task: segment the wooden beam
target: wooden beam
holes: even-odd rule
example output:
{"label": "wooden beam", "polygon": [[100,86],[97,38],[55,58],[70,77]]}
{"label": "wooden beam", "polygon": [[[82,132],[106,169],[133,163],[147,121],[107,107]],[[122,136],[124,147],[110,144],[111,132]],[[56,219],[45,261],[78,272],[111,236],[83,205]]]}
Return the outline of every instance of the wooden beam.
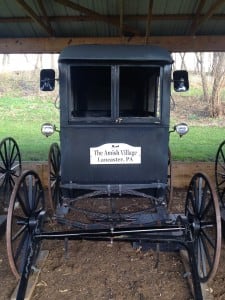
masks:
{"label": "wooden beam", "polygon": [[[0,53],[58,53],[65,47],[70,45],[93,44],[107,44],[114,45],[112,44],[141,45],[145,45],[146,41],[145,37],[134,37],[130,38],[118,37],[112,38],[108,37],[98,38],[82,37],[78,38],[74,37],[69,37],[67,38],[0,38]],[[158,45],[166,48],[172,52],[192,52],[225,51],[225,42],[224,35],[220,36],[151,36],[148,40],[148,44]]]}

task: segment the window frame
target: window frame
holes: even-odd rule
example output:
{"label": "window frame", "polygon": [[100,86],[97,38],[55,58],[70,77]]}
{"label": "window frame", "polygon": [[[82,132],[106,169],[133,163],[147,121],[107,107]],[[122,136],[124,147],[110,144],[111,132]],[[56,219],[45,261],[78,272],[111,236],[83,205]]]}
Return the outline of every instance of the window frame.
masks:
{"label": "window frame", "polygon": [[[135,123],[154,124],[158,124],[162,123],[162,112],[163,90],[163,65],[157,64],[124,63],[118,62],[120,63],[112,62],[113,63],[105,62],[101,63],[91,62],[83,63],[74,63],[69,65],[68,76],[69,79],[68,84],[69,89],[68,98],[68,119],[69,123],[74,124],[100,124],[102,123],[107,124]],[[151,116],[143,117],[130,116],[120,117],[120,98],[119,100],[120,92],[119,86],[120,84],[120,67],[136,67],[159,68],[159,81],[157,91],[160,93],[157,96],[157,103],[160,113],[158,117]],[[110,86],[111,88],[111,94],[110,102],[111,112],[110,116],[98,116],[94,117],[90,116],[86,117],[72,116],[72,112],[74,109],[74,101],[72,89],[71,69],[75,67],[109,67],[111,71],[110,70],[111,82]]]}

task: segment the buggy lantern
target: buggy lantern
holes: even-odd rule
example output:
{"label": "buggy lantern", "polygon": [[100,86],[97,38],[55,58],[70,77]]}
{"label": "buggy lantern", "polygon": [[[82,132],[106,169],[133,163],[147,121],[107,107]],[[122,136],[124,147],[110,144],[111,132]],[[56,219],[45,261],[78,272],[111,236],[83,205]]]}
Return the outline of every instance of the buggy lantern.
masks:
{"label": "buggy lantern", "polygon": [[41,130],[42,134],[47,137],[51,136],[56,130],[55,125],[53,125],[50,123],[44,123],[43,125],[42,123]]}
{"label": "buggy lantern", "polygon": [[176,131],[180,136],[181,137],[186,134],[188,133],[189,129],[188,125],[185,123],[181,123],[174,126],[174,131]]}

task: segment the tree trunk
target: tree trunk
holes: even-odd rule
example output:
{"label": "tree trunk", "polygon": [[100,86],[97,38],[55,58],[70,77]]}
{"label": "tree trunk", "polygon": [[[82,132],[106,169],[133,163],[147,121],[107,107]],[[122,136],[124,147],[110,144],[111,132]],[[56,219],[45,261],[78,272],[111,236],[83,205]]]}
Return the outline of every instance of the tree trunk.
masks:
{"label": "tree trunk", "polygon": [[208,99],[210,98],[209,94],[209,90],[207,77],[207,73],[205,72],[204,65],[203,61],[204,61],[203,53],[196,53],[196,57],[200,70],[200,74],[202,83],[203,93],[203,101],[209,104],[210,100]]}
{"label": "tree trunk", "polygon": [[222,85],[224,81],[225,69],[225,53],[220,52],[222,53],[214,53],[213,64],[213,73],[214,77],[212,89],[211,100],[211,116],[215,118],[215,117],[220,116],[223,114],[223,110],[221,100],[220,94]]}

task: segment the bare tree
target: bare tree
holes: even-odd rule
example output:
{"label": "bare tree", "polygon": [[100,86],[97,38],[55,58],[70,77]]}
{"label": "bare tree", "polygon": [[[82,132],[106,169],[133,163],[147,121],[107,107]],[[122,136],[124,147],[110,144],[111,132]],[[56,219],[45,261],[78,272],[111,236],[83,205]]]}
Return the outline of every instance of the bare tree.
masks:
{"label": "bare tree", "polygon": [[212,65],[212,69],[209,75],[210,75],[210,83],[207,79],[207,74],[205,70],[204,69],[204,62],[203,55],[202,53],[198,53],[197,52],[196,57],[200,66],[200,71],[203,90],[204,98],[206,102],[207,102],[209,106],[210,116],[214,118],[220,116],[224,114],[221,97],[221,89],[225,80],[225,53],[221,52],[214,52],[213,54]]}
{"label": "bare tree", "polygon": [[185,61],[185,55],[186,53],[185,52],[181,52],[180,54],[181,62],[181,69],[187,70],[187,67]]}
{"label": "bare tree", "polygon": [[40,69],[42,68],[42,64],[43,58],[42,54],[37,54],[36,58],[35,69],[35,70]]}
{"label": "bare tree", "polygon": [[214,80],[213,81],[212,91],[211,98],[211,111],[212,117],[214,117],[219,116],[223,114],[223,110],[221,98],[221,90],[225,77],[225,53],[223,52],[216,52],[215,54],[214,52],[213,63],[213,69],[212,71]]}
{"label": "bare tree", "polygon": [[8,54],[3,54],[3,56],[2,63],[4,69],[9,63],[10,61],[10,55]]}
{"label": "bare tree", "polygon": [[204,67],[204,53],[200,52],[202,53],[196,53],[196,58],[201,78],[203,91],[203,101],[208,103],[208,105],[210,101],[209,90],[209,84],[207,79],[207,75],[206,71]]}

